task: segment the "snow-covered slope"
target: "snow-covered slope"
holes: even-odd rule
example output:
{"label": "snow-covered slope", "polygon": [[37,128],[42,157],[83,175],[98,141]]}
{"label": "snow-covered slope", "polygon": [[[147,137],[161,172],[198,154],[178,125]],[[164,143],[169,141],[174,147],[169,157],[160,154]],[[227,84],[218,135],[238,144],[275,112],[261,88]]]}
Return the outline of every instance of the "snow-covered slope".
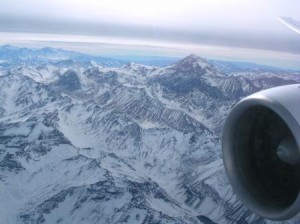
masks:
{"label": "snow-covered slope", "polygon": [[78,66],[87,67],[96,63],[100,65],[112,67],[117,67],[122,66],[125,62],[118,60],[104,57],[87,55],[82,53],[55,48],[45,47],[47,48],[36,49],[22,48],[16,47],[9,45],[2,45],[0,48],[0,69],[7,69],[11,68],[15,66],[26,65],[24,66],[32,65],[34,66],[44,64],[52,64],[58,67]]}
{"label": "snow-covered slope", "polygon": [[228,76],[218,70],[206,60],[195,55],[191,55],[175,64],[164,68],[130,64],[116,68],[105,67],[95,64],[88,67],[71,64],[69,68],[58,65],[44,65],[15,67],[0,77],[0,223],[248,223],[264,223],[267,222],[249,212],[235,197],[227,180],[224,172],[220,149],[220,133],[225,118],[233,104],[246,95],[264,88],[299,81],[289,78],[278,76],[270,81],[270,76],[248,77],[244,75]]}

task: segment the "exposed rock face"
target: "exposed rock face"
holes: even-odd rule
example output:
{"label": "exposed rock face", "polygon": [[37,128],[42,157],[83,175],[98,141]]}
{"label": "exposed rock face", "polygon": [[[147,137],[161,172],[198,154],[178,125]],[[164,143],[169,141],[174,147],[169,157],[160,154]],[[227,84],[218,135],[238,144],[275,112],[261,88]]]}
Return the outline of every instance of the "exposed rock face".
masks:
{"label": "exposed rock face", "polygon": [[56,83],[56,85],[60,87],[60,88],[64,88],[64,89],[69,91],[73,91],[81,89],[81,83],[79,78],[76,72],[72,70],[69,70],[64,73],[64,74],[60,76]]}

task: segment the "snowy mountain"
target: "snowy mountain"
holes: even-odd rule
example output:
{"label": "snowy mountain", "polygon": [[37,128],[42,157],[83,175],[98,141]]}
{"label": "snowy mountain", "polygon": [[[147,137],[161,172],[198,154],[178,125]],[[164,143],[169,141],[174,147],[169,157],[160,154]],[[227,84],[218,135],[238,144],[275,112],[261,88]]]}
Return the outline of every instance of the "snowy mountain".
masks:
{"label": "snowy mountain", "polygon": [[[230,109],[236,102],[247,95],[262,89],[300,81],[297,76],[280,76],[273,74],[250,76],[239,74],[228,76],[206,60],[196,55],[191,55],[174,64],[162,68],[131,63],[118,67],[108,67],[95,63],[88,66],[70,63],[69,67],[60,65],[65,60],[35,65],[31,63],[14,66],[0,76],[0,223],[156,223],[268,223],[247,210],[235,197],[225,175],[221,157],[220,136],[224,120]],[[51,54],[52,50],[46,49],[43,55]]]}
{"label": "snowy mountain", "polygon": [[26,65],[24,66],[32,65],[34,66],[44,64],[53,64],[59,67],[67,67],[73,65],[83,66],[86,67],[95,63],[103,66],[118,67],[126,63],[122,61],[114,59],[104,57],[87,55],[82,53],[55,48],[45,47],[47,48],[36,49],[20,48],[9,45],[0,46],[0,68],[10,68],[14,66]]}
{"label": "snowy mountain", "polygon": [[76,66],[86,68],[95,65],[99,65],[109,67],[120,67],[127,64],[131,62],[140,63],[144,65],[148,65],[162,67],[169,65],[177,61],[177,58],[168,57],[146,56],[115,56],[112,58],[108,57],[96,56],[85,54],[78,52],[55,48],[45,47],[46,48],[37,49],[21,48],[9,45],[2,45],[0,48],[0,74],[7,71],[12,68],[22,65],[26,66],[51,65],[61,68],[67,68]]}
{"label": "snowy mountain", "polygon": [[256,72],[254,73],[261,72],[268,72],[268,71],[273,73],[280,74],[283,72],[290,71],[288,72],[293,72],[293,70],[285,69],[277,67],[247,62],[229,61],[213,60],[209,60],[210,63],[219,69],[223,71],[228,74],[233,74],[239,72]]}

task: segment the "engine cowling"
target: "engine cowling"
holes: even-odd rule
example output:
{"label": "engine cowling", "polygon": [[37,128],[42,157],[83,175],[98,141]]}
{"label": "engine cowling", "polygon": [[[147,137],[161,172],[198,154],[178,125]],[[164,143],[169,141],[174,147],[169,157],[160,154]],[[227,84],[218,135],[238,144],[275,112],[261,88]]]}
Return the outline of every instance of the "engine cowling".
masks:
{"label": "engine cowling", "polygon": [[300,85],[296,84],[268,89],[254,94],[240,101],[231,111],[225,123],[222,138],[223,159],[228,178],[232,186],[234,191],[243,203],[252,211],[257,214],[268,219],[277,220],[286,220],[294,217],[298,215],[300,211],[300,135]]}

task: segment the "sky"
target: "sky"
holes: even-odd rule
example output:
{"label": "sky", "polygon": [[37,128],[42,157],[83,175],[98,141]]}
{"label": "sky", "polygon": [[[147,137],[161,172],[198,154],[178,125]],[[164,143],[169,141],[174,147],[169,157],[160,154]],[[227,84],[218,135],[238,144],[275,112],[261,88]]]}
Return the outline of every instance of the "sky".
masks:
{"label": "sky", "polygon": [[10,0],[1,2],[0,13],[0,44],[9,44],[36,48],[48,46],[53,47],[59,47],[99,55],[146,55],[183,56],[191,53],[195,53],[204,57],[242,61],[250,61],[267,64],[300,68],[300,35],[289,29],[278,21],[278,17],[287,15],[300,21],[300,0],[294,0],[159,0]]}

